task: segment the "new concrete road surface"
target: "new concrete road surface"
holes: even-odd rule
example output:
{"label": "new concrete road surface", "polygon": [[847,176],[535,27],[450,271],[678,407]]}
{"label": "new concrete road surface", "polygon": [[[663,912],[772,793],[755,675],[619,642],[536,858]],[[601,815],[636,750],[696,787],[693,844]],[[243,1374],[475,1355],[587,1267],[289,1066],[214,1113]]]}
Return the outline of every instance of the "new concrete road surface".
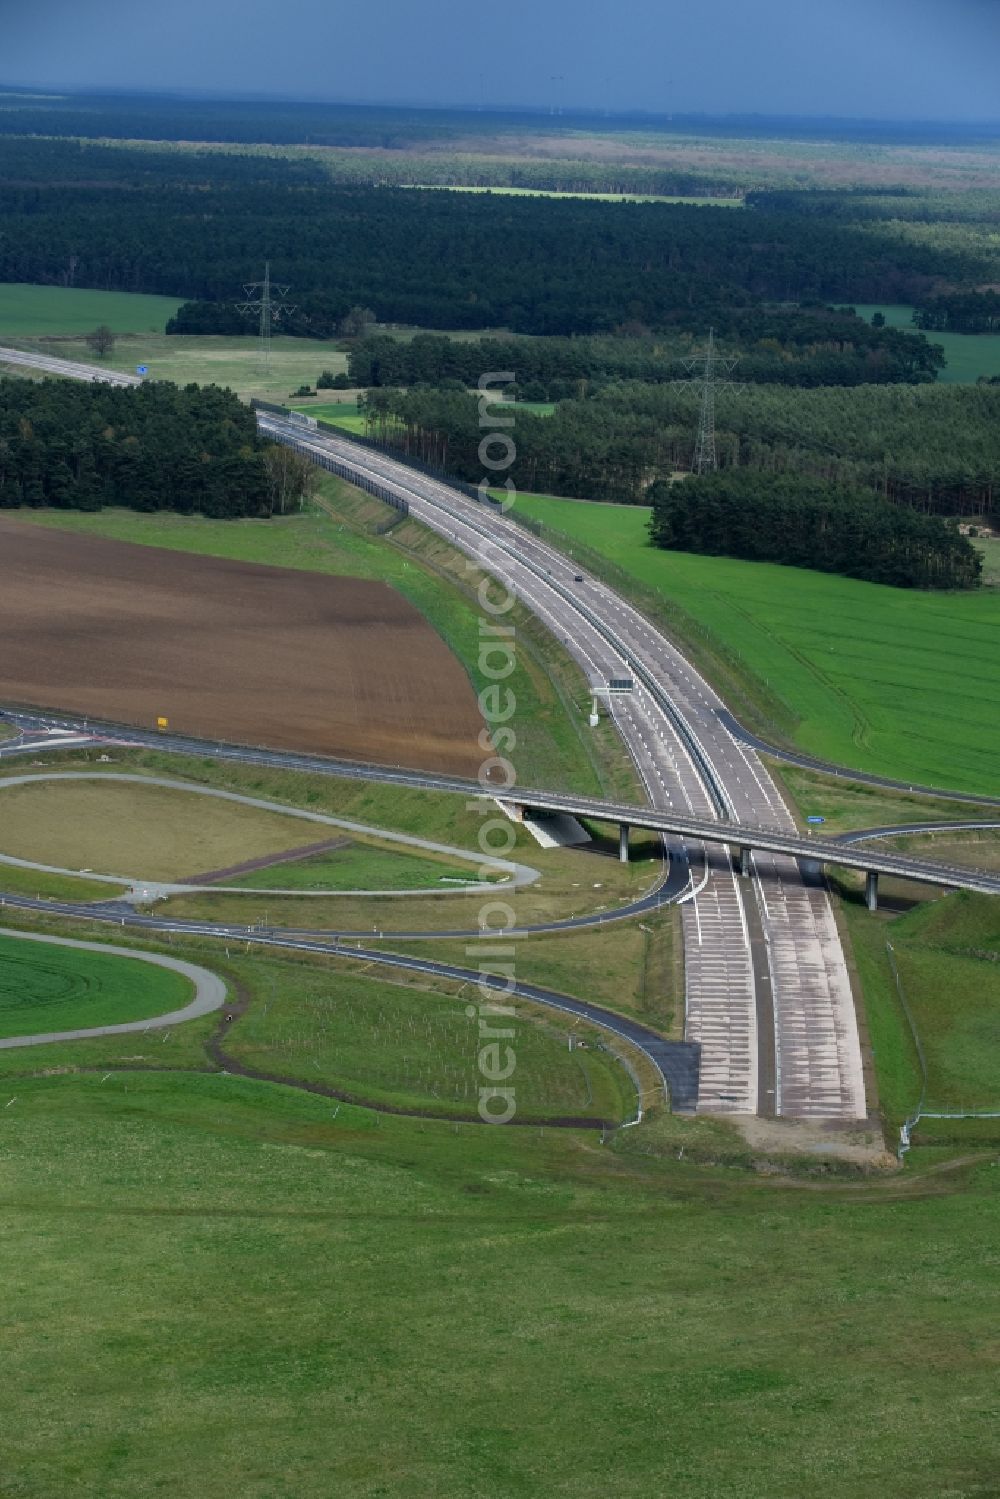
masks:
{"label": "new concrete road surface", "polygon": [[211,1013],[221,1008],[227,996],[227,989],[223,980],[207,969],[168,957],[143,951],[109,946],[105,944],[52,937],[13,929],[0,928],[0,936],[41,943],[114,957],[130,958],[175,971],[191,981],[195,990],[194,998],[181,1009],[157,1017],[119,1024],[26,1036],[0,1038],[0,1049],[10,1049],[97,1037],[167,1028]]}
{"label": "new concrete road surface", "polygon": [[[559,638],[592,682],[604,686],[613,678],[633,678],[634,691],[608,703],[656,807],[794,831],[794,821],[755,750],[739,742],[720,718],[724,703],[679,651],[627,602],[602,583],[580,575],[570,559],[514,524],[495,508],[384,455],[326,431],[318,433],[267,413],[258,414],[262,430],[365,487],[386,490],[408,503],[411,513],[503,581]],[[702,886],[684,905],[687,1038],[701,1046],[700,1109],[716,1113],[781,1115],[798,1118],[861,1119],[867,1112],[860,1042],[849,978],[829,898],[823,888],[803,877],[794,858],[760,852],[752,857],[752,879],[743,887],[733,867],[707,867]]]}

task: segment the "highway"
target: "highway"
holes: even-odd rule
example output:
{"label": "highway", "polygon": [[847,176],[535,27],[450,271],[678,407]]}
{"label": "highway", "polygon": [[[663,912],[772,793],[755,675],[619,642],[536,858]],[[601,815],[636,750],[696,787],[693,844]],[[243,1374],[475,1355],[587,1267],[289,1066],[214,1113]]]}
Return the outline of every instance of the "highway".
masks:
{"label": "highway", "polygon": [[[267,413],[259,413],[261,429],[325,466],[406,501],[412,514],[498,577],[548,626],[594,684],[631,676],[636,688],[630,695],[609,699],[609,707],[646,785],[651,809],[690,826],[691,851],[699,863],[697,827],[711,821],[768,828],[788,842],[798,837],[793,819],[756,752],[736,739],[719,717],[725,705],[677,649],[624,600],[596,579],[578,579],[573,562],[490,507],[385,455],[325,431],[319,433]],[[731,862],[707,869],[704,884],[683,907],[686,968],[686,1038],[701,1047],[700,1109],[716,1113],[773,1114],[797,1118],[860,1119],[867,1113],[859,1036],[849,977],[828,895],[786,851],[761,847],[751,859],[751,877],[744,886]]]}
{"label": "highway", "polygon": [[18,366],[44,374],[49,374],[91,382],[98,382],[121,386],[136,386],[142,383],[141,377],[90,364],[64,360],[51,356],[25,352],[0,345],[0,371],[3,364]]}
{"label": "highway", "polygon": [[[460,490],[338,435],[313,431],[268,413],[257,414],[261,429],[327,468],[408,506],[413,515],[499,579],[545,623],[595,685],[626,675],[636,684],[630,694],[609,700],[609,708],[645,784],[650,805],[641,809],[588,801],[584,814],[682,834],[682,855],[705,873],[682,904],[686,963],[686,1038],[701,1050],[698,1108],[711,1112],[847,1120],[867,1114],[859,1037],[850,983],[829,898],[814,874],[800,870],[799,858],[829,860],[822,840],[803,840],[754,746],[728,726],[724,703],[677,649],[622,598],[601,582],[577,575],[571,560]],[[852,855],[845,847],[837,862],[949,884],[967,883],[970,873],[891,855]],[[3,349],[0,357],[57,374],[136,385],[137,377]],[[742,882],[731,858],[708,859],[701,840],[710,837],[755,850],[748,860],[749,879]],[[551,793],[521,794],[530,805],[552,805]],[[305,756],[281,758],[288,768],[311,768]],[[433,783],[402,770],[394,773],[408,784]],[[259,763],[277,763],[266,751],[257,751]]]}
{"label": "highway", "polygon": [[[0,708],[0,720],[20,726],[18,737],[0,741],[0,761],[81,748],[143,747],[165,748],[174,753],[288,770],[308,769],[322,774],[469,795],[481,793],[478,783],[425,773],[369,766],[280,751],[260,750],[110,725],[88,726],[63,715],[43,715]],[[689,892],[695,880],[684,854],[676,849],[665,863],[663,877],[643,895],[610,908],[539,924],[521,924],[509,932],[512,938],[603,927],[656,912],[665,905],[679,901]],[[380,939],[406,941],[474,940],[482,933],[464,928],[437,930],[402,930],[379,926]],[[372,932],[346,929],[323,931],[322,937],[339,940],[369,939]],[[121,876],[109,881],[115,884],[153,887],[159,883]],[[89,914],[92,906],[72,906],[75,915]],[[4,786],[32,778],[4,777]],[[250,802],[289,810],[282,804],[262,803],[251,797]],[[14,900],[0,889],[0,902]],[[185,894],[196,887],[186,885],[180,888]],[[157,780],[143,776],[143,785]],[[105,883],[103,876],[86,875]],[[21,861],[23,867],[42,868]],[[300,935],[318,935],[313,929]],[[171,887],[163,887],[165,893],[174,893]],[[77,874],[82,871],[50,871]]]}

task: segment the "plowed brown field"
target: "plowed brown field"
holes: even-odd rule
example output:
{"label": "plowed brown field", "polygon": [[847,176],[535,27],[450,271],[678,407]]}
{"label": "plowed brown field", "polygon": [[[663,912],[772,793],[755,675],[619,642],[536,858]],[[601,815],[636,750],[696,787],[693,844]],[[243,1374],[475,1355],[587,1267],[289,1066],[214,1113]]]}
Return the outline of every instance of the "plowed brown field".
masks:
{"label": "plowed brown field", "polygon": [[398,592],[380,583],[231,561],[37,528],[9,517],[0,517],[0,701],[65,710],[154,727],[160,715],[179,733],[473,775],[481,759],[476,739],[482,726],[474,691],[461,665],[425,619]]}

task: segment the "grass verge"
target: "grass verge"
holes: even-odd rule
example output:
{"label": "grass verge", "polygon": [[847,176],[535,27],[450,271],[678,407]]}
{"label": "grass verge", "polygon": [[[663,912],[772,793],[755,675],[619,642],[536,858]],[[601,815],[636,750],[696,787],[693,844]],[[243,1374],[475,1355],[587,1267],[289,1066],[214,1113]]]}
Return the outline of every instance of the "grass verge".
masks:
{"label": "grass verge", "polygon": [[990,794],[1000,791],[995,752],[996,702],[1000,694],[1000,596],[993,590],[957,594],[912,592],[788,567],[662,551],[646,545],[647,509],[524,495],[519,500],[520,511],[544,525],[546,538],[564,547],[578,546],[585,567],[593,561],[673,635],[705,670],[734,709],[770,737],[781,735],[810,753],[846,766],[920,783]]}

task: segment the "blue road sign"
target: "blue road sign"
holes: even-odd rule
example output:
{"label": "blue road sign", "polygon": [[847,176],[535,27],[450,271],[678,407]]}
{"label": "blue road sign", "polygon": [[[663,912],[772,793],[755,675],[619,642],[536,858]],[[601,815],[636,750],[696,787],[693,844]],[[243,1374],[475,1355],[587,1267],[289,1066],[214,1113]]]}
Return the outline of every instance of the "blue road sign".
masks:
{"label": "blue road sign", "polygon": [[141,364],[136,366],[136,373],[140,376],[145,376],[148,372],[148,366]]}
{"label": "blue road sign", "polygon": [[816,815],[807,816],[807,822],[811,824],[821,824],[825,823],[825,817]]}

